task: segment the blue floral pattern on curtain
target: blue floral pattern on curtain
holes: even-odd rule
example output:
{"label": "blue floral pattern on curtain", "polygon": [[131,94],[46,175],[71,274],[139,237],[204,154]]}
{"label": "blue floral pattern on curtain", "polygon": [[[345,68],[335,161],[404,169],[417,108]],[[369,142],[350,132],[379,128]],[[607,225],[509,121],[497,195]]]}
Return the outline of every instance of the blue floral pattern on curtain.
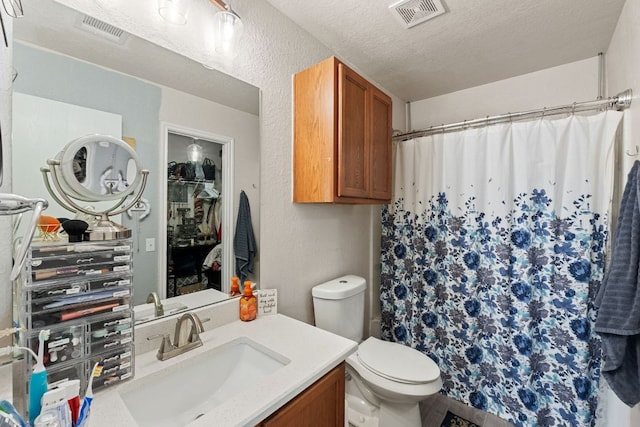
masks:
{"label": "blue floral pattern on curtain", "polygon": [[589,194],[579,195],[569,204],[564,201],[561,213],[554,211],[549,189],[537,188],[502,203],[510,207],[502,217],[476,209],[474,197],[467,199],[463,209],[451,212],[445,192],[421,203],[423,210],[419,215],[402,209],[402,198],[382,212],[382,283],[381,290],[383,339],[404,343],[430,356],[441,368],[443,383],[442,393],[497,415],[519,426],[593,426],[596,409],[601,355],[599,337],[594,333],[595,311],[592,302],[603,277],[604,252],[607,236],[606,214],[592,211]]}

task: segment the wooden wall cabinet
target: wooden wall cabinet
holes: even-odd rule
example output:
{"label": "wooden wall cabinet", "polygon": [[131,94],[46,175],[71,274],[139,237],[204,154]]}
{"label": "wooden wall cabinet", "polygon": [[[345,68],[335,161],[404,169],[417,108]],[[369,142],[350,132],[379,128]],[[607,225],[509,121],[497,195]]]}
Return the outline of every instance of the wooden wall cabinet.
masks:
{"label": "wooden wall cabinet", "polygon": [[392,153],[391,146],[392,124],[392,101],[389,97],[335,57],[332,57],[295,75],[294,80],[294,182],[293,201],[299,203],[328,203],[381,204],[390,203],[392,179]]}
{"label": "wooden wall cabinet", "polygon": [[343,362],[312,385],[260,424],[259,427],[274,427],[295,426],[318,427],[344,427],[345,405],[345,366]]}

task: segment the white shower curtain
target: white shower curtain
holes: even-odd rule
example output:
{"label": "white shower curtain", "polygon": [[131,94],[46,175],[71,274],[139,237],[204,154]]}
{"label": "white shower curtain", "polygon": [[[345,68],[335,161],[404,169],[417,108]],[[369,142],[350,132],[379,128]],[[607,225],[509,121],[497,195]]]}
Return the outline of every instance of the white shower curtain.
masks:
{"label": "white shower curtain", "polygon": [[383,211],[382,272],[382,337],[412,346],[434,358],[443,373],[443,393],[504,418],[517,425],[594,425],[600,364],[600,341],[593,331],[595,312],[592,300],[603,276],[608,214],[612,194],[614,162],[613,144],[622,113],[607,112],[594,115],[501,124],[451,133],[437,134],[395,144],[394,199]]}

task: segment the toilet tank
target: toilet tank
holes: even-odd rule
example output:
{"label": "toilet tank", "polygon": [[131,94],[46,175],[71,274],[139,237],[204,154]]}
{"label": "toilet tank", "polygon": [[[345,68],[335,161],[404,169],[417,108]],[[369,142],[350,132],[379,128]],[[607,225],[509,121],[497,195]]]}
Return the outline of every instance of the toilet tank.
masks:
{"label": "toilet tank", "polygon": [[364,298],[366,286],[366,279],[353,275],[348,275],[320,284],[312,288],[312,292],[315,322],[317,327],[358,342],[362,341],[364,320]]}

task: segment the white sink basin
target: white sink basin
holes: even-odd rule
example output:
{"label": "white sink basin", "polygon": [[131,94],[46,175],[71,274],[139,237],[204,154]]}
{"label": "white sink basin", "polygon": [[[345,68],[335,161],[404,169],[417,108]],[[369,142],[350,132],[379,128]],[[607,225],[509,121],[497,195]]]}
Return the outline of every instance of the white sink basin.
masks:
{"label": "white sink basin", "polygon": [[287,358],[245,337],[241,337],[215,348],[195,356],[149,376],[137,379],[130,383],[122,386],[119,392],[129,411],[139,427],[183,427],[210,411],[217,406],[231,399],[235,400],[238,406],[238,410],[242,411],[242,391],[291,362]]}
{"label": "white sink basin", "polygon": [[[156,319],[155,313],[155,309],[153,304],[148,304],[150,308],[144,308],[139,310],[135,309],[135,322],[138,323],[144,322]],[[163,305],[165,315],[169,315],[179,313],[188,309],[186,305],[180,303],[174,302],[166,303],[166,301]]]}

